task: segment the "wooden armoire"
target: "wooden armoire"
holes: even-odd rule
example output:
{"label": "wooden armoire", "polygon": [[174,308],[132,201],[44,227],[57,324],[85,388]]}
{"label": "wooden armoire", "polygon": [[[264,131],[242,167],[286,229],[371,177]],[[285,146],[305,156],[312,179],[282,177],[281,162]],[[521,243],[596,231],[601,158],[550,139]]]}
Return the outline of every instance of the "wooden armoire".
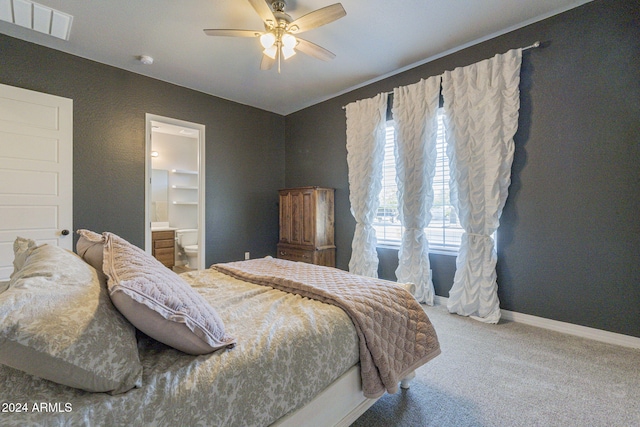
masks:
{"label": "wooden armoire", "polygon": [[317,187],[301,187],[279,190],[279,242],[277,246],[277,257],[294,261],[300,261],[320,265],[335,267],[334,214],[334,189]]}

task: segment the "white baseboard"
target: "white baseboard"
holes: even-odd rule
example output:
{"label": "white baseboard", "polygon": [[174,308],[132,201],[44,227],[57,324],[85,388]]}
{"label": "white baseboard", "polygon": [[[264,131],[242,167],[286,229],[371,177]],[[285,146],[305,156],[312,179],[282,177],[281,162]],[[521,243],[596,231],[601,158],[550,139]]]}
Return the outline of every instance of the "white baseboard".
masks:
{"label": "white baseboard", "polygon": [[[526,324],[542,328],[611,344],[638,349],[640,349],[640,338],[612,332],[583,326],[530,315],[501,309],[501,318],[505,320]],[[434,301],[436,305],[447,305],[448,298],[439,296],[435,296]]]}

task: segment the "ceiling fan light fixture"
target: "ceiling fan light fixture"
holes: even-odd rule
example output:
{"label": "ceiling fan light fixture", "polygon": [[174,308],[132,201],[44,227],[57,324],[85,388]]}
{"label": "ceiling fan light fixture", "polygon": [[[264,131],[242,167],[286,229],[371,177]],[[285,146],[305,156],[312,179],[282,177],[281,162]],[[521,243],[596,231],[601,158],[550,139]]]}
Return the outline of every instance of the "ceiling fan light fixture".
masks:
{"label": "ceiling fan light fixture", "polygon": [[276,57],[277,51],[277,47],[275,44],[265,49],[263,52],[265,55],[273,59],[277,58]]}
{"label": "ceiling fan light fixture", "polygon": [[282,36],[282,43],[284,47],[292,49],[297,45],[297,39],[292,35],[287,33]]}
{"label": "ceiling fan light fixture", "polygon": [[271,48],[274,44],[276,40],[276,36],[272,33],[268,32],[263,34],[260,37],[260,42],[262,46],[266,49],[267,49]]}
{"label": "ceiling fan light fixture", "polygon": [[296,52],[292,47],[282,46],[282,53],[283,57],[285,60],[291,57],[296,54]]}
{"label": "ceiling fan light fixture", "polygon": [[[204,33],[209,36],[240,37],[250,37],[259,38],[261,45],[264,49],[260,65],[260,70],[270,70],[277,61],[279,73],[281,61],[295,55],[298,50],[304,54],[325,61],[335,58],[335,54],[305,39],[298,38],[294,35],[320,27],[335,21],[345,16],[346,12],[340,2],[315,10],[295,19],[284,11],[286,4],[284,0],[247,0],[264,23],[264,31],[259,31],[236,29],[205,29]],[[10,0],[0,0],[0,6],[5,2]],[[15,1],[30,1],[28,0],[12,0]]]}

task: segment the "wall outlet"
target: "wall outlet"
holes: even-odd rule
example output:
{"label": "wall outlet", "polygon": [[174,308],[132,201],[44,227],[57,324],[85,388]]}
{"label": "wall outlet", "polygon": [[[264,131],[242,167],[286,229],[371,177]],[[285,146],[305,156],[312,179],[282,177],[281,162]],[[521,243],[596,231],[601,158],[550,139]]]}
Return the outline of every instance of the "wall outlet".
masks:
{"label": "wall outlet", "polygon": [[250,258],[250,252],[245,252],[244,257],[245,260],[249,260]]}

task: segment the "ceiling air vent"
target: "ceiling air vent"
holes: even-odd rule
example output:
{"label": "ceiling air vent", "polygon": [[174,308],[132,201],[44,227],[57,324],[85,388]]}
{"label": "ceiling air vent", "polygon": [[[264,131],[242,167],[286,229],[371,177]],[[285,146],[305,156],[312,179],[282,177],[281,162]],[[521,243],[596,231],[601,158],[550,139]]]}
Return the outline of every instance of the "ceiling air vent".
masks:
{"label": "ceiling air vent", "polygon": [[6,21],[27,28],[65,40],[69,39],[70,32],[73,16],[53,9],[28,0],[0,0],[0,20]]}

